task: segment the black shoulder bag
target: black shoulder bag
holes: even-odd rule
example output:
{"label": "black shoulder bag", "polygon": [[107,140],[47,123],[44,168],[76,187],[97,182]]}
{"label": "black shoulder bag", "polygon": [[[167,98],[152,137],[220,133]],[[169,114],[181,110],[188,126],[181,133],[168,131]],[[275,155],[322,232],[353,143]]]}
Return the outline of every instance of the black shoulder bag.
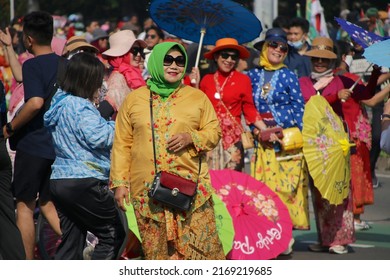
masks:
{"label": "black shoulder bag", "polygon": [[163,171],[157,172],[155,141],[154,132],[153,111],[152,107],[153,107],[152,93],[150,93],[150,107],[151,123],[153,147],[155,174],[156,174],[153,181],[152,186],[148,193],[149,197],[169,207],[182,211],[188,211],[191,207],[195,197],[197,193],[197,186],[201,169],[201,157],[199,161],[199,165],[198,178],[196,182],[180,177],[180,176]]}

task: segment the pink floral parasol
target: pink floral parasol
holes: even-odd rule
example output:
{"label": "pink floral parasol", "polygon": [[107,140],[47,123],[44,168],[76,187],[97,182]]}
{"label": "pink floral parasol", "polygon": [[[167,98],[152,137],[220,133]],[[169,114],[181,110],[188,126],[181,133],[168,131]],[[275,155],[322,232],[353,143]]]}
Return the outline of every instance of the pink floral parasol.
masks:
{"label": "pink floral parasol", "polygon": [[229,212],[232,217],[235,233],[232,251],[229,253],[228,258],[238,260],[264,260],[276,258],[281,253],[286,250],[292,237],[292,223],[287,208],[277,195],[266,185],[247,174],[231,170],[225,169],[223,170],[210,170],[211,182],[217,194],[226,205]]}

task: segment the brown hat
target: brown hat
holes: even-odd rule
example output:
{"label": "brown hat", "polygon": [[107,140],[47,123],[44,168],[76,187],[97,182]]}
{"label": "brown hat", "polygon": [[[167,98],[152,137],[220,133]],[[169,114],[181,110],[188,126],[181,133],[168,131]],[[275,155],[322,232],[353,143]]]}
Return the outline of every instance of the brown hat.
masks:
{"label": "brown hat", "polygon": [[379,17],[382,21],[383,20],[388,19],[388,14],[387,12],[383,10],[380,10],[378,11]]}
{"label": "brown hat", "polygon": [[64,49],[64,54],[75,51],[77,49],[86,49],[91,51],[97,53],[99,52],[97,48],[87,42],[85,38],[81,36],[72,36],[66,41]]}
{"label": "brown hat", "polygon": [[135,42],[138,42],[141,47],[144,48],[147,46],[146,42],[142,40],[136,38],[132,30],[121,30],[112,34],[109,38],[109,42],[110,48],[104,52],[102,54],[106,56],[117,57],[121,56],[127,53],[132,47]]}
{"label": "brown hat", "polygon": [[239,56],[242,60],[243,59],[249,58],[250,54],[248,50],[244,47],[240,45],[239,45],[237,40],[233,38],[223,38],[218,40],[217,39],[215,47],[210,51],[204,54],[205,58],[209,59],[213,59],[213,55],[217,52],[224,49],[234,49],[238,51],[239,52]]}
{"label": "brown hat", "polygon": [[324,58],[331,59],[336,59],[337,55],[333,52],[333,42],[330,38],[324,37],[318,37],[314,39],[313,38],[311,49],[304,54],[304,55],[312,57]]}

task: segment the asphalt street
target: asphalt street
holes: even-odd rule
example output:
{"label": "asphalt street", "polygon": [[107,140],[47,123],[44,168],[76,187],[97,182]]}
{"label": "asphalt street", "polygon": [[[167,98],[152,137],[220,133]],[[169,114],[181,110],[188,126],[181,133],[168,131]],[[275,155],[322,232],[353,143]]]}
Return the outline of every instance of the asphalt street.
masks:
{"label": "asphalt street", "polygon": [[[293,253],[288,256],[279,256],[278,259],[285,260],[376,260],[390,260],[390,158],[383,157],[378,160],[376,173],[381,186],[374,190],[374,204],[365,207],[365,212],[361,216],[362,220],[368,222],[371,227],[369,230],[360,231],[356,231],[356,242],[348,247],[349,253],[342,255],[331,254],[327,252],[312,252],[308,250],[308,245],[317,242],[317,235],[313,209],[311,202],[311,197],[309,197],[310,205],[309,209],[311,220],[311,230],[302,231],[296,230],[292,232],[295,239],[295,243],[293,247]],[[250,168],[248,163],[244,171],[250,173]]]}
{"label": "asphalt street", "polygon": [[356,231],[356,242],[350,245],[348,254],[341,255],[331,254],[327,252],[320,253],[308,251],[308,245],[316,242],[317,236],[313,210],[312,206],[310,207],[311,227],[311,231],[294,231],[293,234],[296,241],[293,247],[293,253],[289,256],[280,256],[279,259],[306,260],[390,260],[390,171],[378,173],[377,174],[382,186],[374,190],[374,204],[365,207],[365,213],[360,217],[370,224],[370,229],[362,231]]}

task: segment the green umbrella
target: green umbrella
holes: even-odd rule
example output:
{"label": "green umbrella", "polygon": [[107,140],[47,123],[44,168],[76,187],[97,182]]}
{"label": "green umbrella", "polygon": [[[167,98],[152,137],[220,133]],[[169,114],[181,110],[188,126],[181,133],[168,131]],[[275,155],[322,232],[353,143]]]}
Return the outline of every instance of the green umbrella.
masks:
{"label": "green umbrella", "polygon": [[[213,195],[214,208],[216,220],[216,225],[219,237],[221,241],[225,255],[229,253],[233,246],[234,232],[233,222],[231,217],[225,205],[222,201],[217,195]],[[128,222],[129,229],[135,234],[139,241],[141,241],[141,239],[136,220],[133,206],[130,204],[129,206],[125,204],[127,209],[126,214]]]}
{"label": "green umbrella", "polygon": [[213,194],[214,209],[215,213],[217,231],[222,244],[225,255],[227,255],[231,250],[233,246],[234,234],[235,234],[232,219],[223,201],[215,194]]}
{"label": "green umbrella", "polygon": [[138,239],[140,242],[141,240],[141,239],[138,227],[135,216],[134,209],[131,203],[128,205],[125,203],[127,220],[129,229],[133,232]]}

